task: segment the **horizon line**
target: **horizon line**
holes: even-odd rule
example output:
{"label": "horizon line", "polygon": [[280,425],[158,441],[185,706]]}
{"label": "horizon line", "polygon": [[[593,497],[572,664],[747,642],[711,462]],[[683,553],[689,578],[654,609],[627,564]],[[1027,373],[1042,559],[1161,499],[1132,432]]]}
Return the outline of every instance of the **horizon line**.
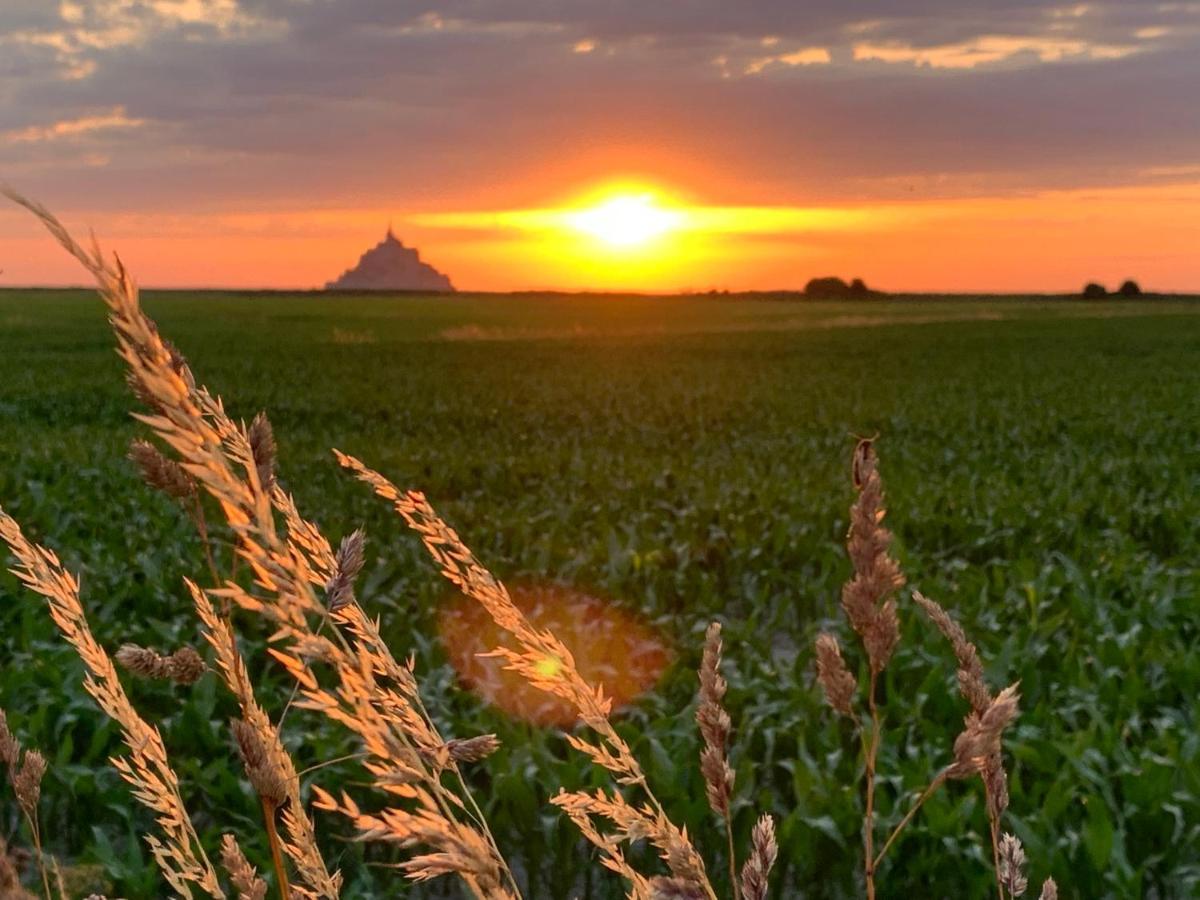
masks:
{"label": "horizon line", "polygon": [[[907,297],[1051,297],[1078,298],[1083,290],[997,290],[993,289],[943,290],[934,289],[889,291],[873,288],[871,295],[855,297],[839,297],[832,295],[808,295],[803,287],[785,287],[764,289],[688,288],[668,291],[610,288],[544,288],[536,287],[501,290],[459,288],[453,291],[428,291],[416,289],[330,289],[319,287],[180,286],[164,287],[138,284],[139,291],[161,293],[208,293],[307,294],[336,296],[420,296],[448,298],[477,295],[513,296],[534,294],[572,296],[672,298],[677,297],[717,297],[791,295],[818,300],[838,300],[850,304]],[[1141,295],[1125,298],[1114,289],[1100,299],[1137,301],[1149,298],[1199,298],[1200,289],[1160,291],[1143,287]],[[95,284],[0,284],[0,291],[96,291]]]}

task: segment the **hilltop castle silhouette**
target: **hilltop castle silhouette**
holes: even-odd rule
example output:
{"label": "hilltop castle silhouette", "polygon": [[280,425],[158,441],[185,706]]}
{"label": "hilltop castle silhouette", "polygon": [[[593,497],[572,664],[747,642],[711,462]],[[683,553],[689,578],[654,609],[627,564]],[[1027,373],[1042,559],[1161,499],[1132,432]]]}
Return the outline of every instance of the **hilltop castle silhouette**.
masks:
{"label": "hilltop castle silhouette", "polygon": [[325,290],[406,290],[440,292],[453,292],[455,288],[448,277],[421,259],[416,249],[407,247],[397,238],[389,224],[385,238],[378,244],[364,253],[354,267],[346,271],[337,279],[326,284]]}

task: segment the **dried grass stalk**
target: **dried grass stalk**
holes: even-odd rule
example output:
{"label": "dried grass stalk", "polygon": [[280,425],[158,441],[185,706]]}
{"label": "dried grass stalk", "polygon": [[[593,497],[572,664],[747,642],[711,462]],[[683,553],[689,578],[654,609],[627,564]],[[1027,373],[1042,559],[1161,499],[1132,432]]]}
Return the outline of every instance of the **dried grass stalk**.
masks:
{"label": "dried grass stalk", "polygon": [[48,600],[51,615],[62,634],[75,649],[89,671],[83,685],[108,716],[119,724],[130,755],[111,760],[124,779],[132,785],[134,796],[155,813],[161,836],[147,835],[146,840],[159,867],[171,887],[186,899],[192,897],[192,885],[214,897],[224,897],[214,870],[203,849],[183,803],[176,774],[170,766],[160,734],[137,714],[122,687],[113,662],[92,635],[79,600],[78,581],[64,570],[55,554],[27,540],[14,520],[0,508],[0,536],[16,558],[19,566],[13,570],[25,585]]}
{"label": "dried grass stalk", "polygon": [[988,759],[1000,753],[1001,736],[1004,730],[1015,718],[1019,710],[1018,686],[1014,684],[1003,690],[989,705],[981,715],[973,712],[966,718],[965,728],[955,740],[954,749],[954,763],[946,770],[949,778],[965,778],[982,771]]}
{"label": "dried grass stalk", "polygon": [[1026,860],[1024,850],[1020,842],[1015,836],[1005,833],[1000,840],[999,869],[999,877],[1000,881],[1011,897],[1018,897],[1024,894],[1027,889],[1027,879],[1024,873]]}
{"label": "dried grass stalk", "polygon": [[859,441],[854,453],[855,480],[860,492],[851,509],[851,523],[846,545],[855,574],[842,590],[842,604],[852,628],[862,639],[872,673],[875,677],[885,668],[899,640],[899,631],[894,594],[906,582],[898,564],[888,553],[892,538],[891,532],[881,524],[885,515],[882,484],[872,441]]}
{"label": "dried grass stalk", "polygon": [[1048,878],[1043,884],[1038,900],[1058,900],[1058,890],[1056,882],[1053,878]]}
{"label": "dried grass stalk", "polygon": [[47,767],[45,759],[38,750],[27,750],[20,767],[12,776],[12,784],[19,806],[26,815],[35,816],[40,798],[41,786]]}
{"label": "dried grass stalk", "polygon": [[698,673],[700,685],[700,700],[695,717],[704,746],[700,755],[700,768],[705,781],[706,793],[710,808],[722,818],[727,836],[730,882],[735,900],[740,896],[732,828],[731,805],[734,783],[734,773],[726,755],[731,728],[731,720],[723,704],[728,685],[720,672],[721,652],[721,624],[714,622],[707,627],[701,665]]}
{"label": "dried grass stalk", "polygon": [[[38,809],[42,783],[47,767],[45,759],[37,749],[26,750],[22,755],[20,742],[9,728],[6,714],[0,709],[0,762],[4,762],[19,807],[31,833],[39,871],[47,900],[51,895],[45,857],[42,847],[40,822]],[[8,863],[6,846],[0,840],[0,887],[7,877],[3,869]],[[15,896],[26,896],[17,879],[14,867],[12,888]],[[0,897],[9,896],[0,889]]]}
{"label": "dried grass stalk", "polygon": [[255,869],[247,860],[241,848],[232,834],[226,834],[222,836],[221,853],[222,863],[234,887],[238,893],[238,900],[264,900],[267,893],[267,884],[257,873]]}
{"label": "dried grass stalk", "polygon": [[776,843],[774,821],[769,815],[762,815],[752,831],[751,851],[742,869],[741,890],[744,900],[766,900],[768,889],[768,878],[778,853],[778,848]]}
{"label": "dried grass stalk", "polygon": [[721,657],[721,625],[715,622],[708,626],[699,674],[700,688],[700,701],[695,717],[704,745],[701,755],[701,771],[705,778],[707,799],[712,810],[726,820],[729,816],[735,774],[729,764],[726,750],[731,728],[730,718],[722,703],[728,686],[719,669]]}
{"label": "dried grass stalk", "polygon": [[[874,838],[876,772],[882,729],[877,697],[879,676],[888,663],[899,640],[899,625],[894,596],[905,580],[897,562],[888,553],[893,536],[884,526],[883,488],[872,440],[859,440],[852,455],[852,482],[859,495],[851,507],[847,549],[854,573],[842,588],[841,603],[851,627],[859,637],[867,656],[869,671],[867,698],[871,729],[864,742],[865,805],[863,831],[864,853],[864,875],[868,900],[875,899],[875,863]],[[852,715],[853,678],[841,659],[840,648],[823,635],[817,641],[818,675],[831,706],[843,714]]]}
{"label": "dried grass stalk", "polygon": [[[299,877],[299,889],[314,897],[335,898],[340,895],[342,881],[340,873],[329,872],[319,851],[312,822],[305,813],[299,792],[299,776],[271,721],[253,695],[250,677],[237,650],[235,637],[226,620],[219,616],[205,592],[189,580],[187,584],[204,630],[205,637],[214,649],[218,672],[238,700],[243,716],[231,724],[247,776],[262,802],[273,855],[281,850],[293,861]],[[280,845],[275,837],[275,815],[281,811],[287,841]],[[282,861],[277,859],[276,866],[282,882],[287,880]]]}
{"label": "dried grass stalk", "polygon": [[[393,798],[423,808],[416,812],[391,808],[381,813],[378,821],[401,829],[378,837],[408,846],[445,834],[445,844],[478,853],[459,873],[478,897],[512,897],[502,885],[513,881],[472,799],[455,796],[440,783],[441,772],[426,766],[419,748],[434,749],[443,743],[420,703],[410,669],[397,665],[378,637],[378,628],[353,604],[336,614],[335,622],[350,633],[348,639],[337,629],[330,638],[318,635],[311,621],[324,622],[329,614],[313,588],[322,584],[300,539],[280,535],[273,517],[282,492],[274,485],[274,445],[264,420],[248,429],[231,421],[220,400],[198,385],[187,365],[177,360],[139,304],[137,290],[119,259],[107,260],[96,247],[85,251],[47,210],[6,190],[8,196],[34,213],[67,250],[95,277],[131,379],[154,413],[137,416],[178,456],[181,465],[218,504],[237,541],[237,553],[252,569],[255,589],[248,591],[231,581],[211,594],[268,618],[275,626],[273,654],[298,681],[306,705],[350,727],[363,739],[368,751],[367,768]],[[447,871],[448,856],[432,855],[411,859],[410,877],[424,878]],[[308,667],[317,659],[330,664],[339,682],[333,693],[321,688]],[[421,788],[395,789],[388,781],[416,775]],[[289,802],[283,819],[307,820],[298,804]],[[436,809],[441,828],[424,827],[434,818],[429,809]],[[415,815],[424,825],[405,829]],[[363,833],[378,835],[374,822]]]}
{"label": "dried grass stalk", "polygon": [[[971,707],[973,715],[982,717],[992,705],[993,698],[987,685],[977,649],[945,609],[919,592],[914,592],[913,598],[951,644],[958,662],[956,675],[960,691]],[[998,744],[996,751],[985,758],[978,769],[984,786],[995,868],[999,869],[1000,859],[999,837],[1002,827],[1002,818],[1009,801],[1006,773]]]}
{"label": "dried grass stalk", "polygon": [[[354,458],[335,449],[336,460],[387,501],[418,535],[445,578],[486,609],[498,626],[512,634],[521,650],[498,648],[492,652],[535,687],[566,700],[574,706],[581,722],[598,735],[598,744],[567,734],[568,743],[611,773],[619,784],[638,787],[647,799],[645,806],[634,808],[616,794],[598,800],[586,794],[563,792],[552,799],[602,852],[604,864],[626,878],[635,896],[648,897],[648,882],[633,871],[611,839],[586,823],[590,817],[617,813],[624,819],[637,819],[636,831],[657,846],[673,877],[701,885],[706,898],[716,899],[701,859],[684,831],[673,825],[647,783],[644,773],[629,747],[609,722],[611,703],[600,688],[590,685],[578,672],[572,654],[551,632],[535,629],[512,600],[507,590],[475,557],[458,536],[435,512],[421,492],[402,492],[386,478]],[[631,831],[624,827],[618,832],[628,839]]]}
{"label": "dried grass stalk", "polygon": [[18,767],[21,751],[21,744],[9,728],[6,713],[0,708],[0,759],[11,772]]}
{"label": "dried grass stalk", "polygon": [[992,696],[987,686],[977,649],[967,638],[963,630],[944,608],[918,591],[913,591],[913,599],[925,612],[951,644],[958,661],[957,680],[962,694],[976,714],[982,714],[992,702]]}

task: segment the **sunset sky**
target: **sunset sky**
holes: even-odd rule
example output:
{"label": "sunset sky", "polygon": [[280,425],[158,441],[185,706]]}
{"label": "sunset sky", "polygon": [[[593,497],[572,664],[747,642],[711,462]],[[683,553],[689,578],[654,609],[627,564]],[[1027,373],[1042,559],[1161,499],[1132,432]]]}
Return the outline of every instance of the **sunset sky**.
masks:
{"label": "sunset sky", "polygon": [[[1152,290],[1200,291],[1200,0],[1064,4],[1031,0],[678,0],[448,2],[434,5],[378,0],[1,0],[0,5],[0,179],[49,205],[73,227],[92,227],[149,286],[316,287],[341,273],[393,223],[396,233],[465,289],[766,289],[798,287],[815,275],[857,276],[888,290],[1070,291],[1093,279],[1114,283],[1131,276]],[[80,272],[24,214],[0,208],[0,285],[81,283]]]}

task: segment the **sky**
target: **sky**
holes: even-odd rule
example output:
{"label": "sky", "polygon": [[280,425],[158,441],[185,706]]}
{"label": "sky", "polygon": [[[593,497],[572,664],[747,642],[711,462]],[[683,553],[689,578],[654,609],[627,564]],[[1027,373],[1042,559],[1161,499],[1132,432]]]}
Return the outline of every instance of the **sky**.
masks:
{"label": "sky", "polygon": [[[350,267],[389,227],[464,289],[764,290],[802,287],[810,276],[838,275],[894,291],[1074,291],[1091,279],[1115,285],[1129,276],[1153,291],[1200,290],[1200,0],[1074,3],[1027,0],[460,0],[436,4],[364,0],[0,0],[0,179],[51,207],[74,229],[93,229],[147,286],[318,287]],[[0,208],[0,285],[83,283],[81,274],[24,213]]]}

